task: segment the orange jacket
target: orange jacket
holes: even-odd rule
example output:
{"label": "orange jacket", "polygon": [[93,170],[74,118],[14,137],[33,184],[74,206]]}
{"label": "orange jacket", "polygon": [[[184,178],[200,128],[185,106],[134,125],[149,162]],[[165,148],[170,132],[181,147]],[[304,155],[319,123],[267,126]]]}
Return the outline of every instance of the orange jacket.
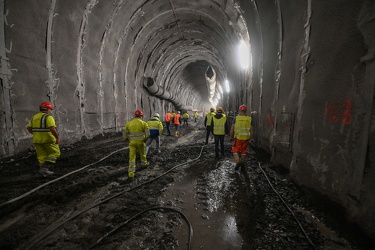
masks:
{"label": "orange jacket", "polygon": [[172,116],[172,115],[169,111],[165,116],[165,122],[171,122],[173,117]]}
{"label": "orange jacket", "polygon": [[177,125],[182,124],[180,123],[181,121],[180,115],[181,116],[180,114],[176,114],[174,118],[174,124]]}

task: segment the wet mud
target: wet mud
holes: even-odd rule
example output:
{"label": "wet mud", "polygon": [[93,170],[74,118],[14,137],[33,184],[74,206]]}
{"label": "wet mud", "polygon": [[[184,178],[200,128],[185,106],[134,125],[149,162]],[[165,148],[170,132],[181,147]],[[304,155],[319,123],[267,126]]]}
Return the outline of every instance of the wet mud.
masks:
{"label": "wet mud", "polygon": [[226,137],[224,158],[216,161],[212,140],[208,145],[204,145],[205,131],[201,121],[182,127],[178,138],[162,135],[161,154],[151,147],[149,158],[150,166],[145,169],[138,168],[135,180],[131,181],[127,178],[128,150],[119,133],[106,134],[62,148],[62,155],[54,168],[55,175],[44,177],[39,174],[34,151],[1,160],[0,194],[0,249],[7,249],[371,249],[371,242],[358,236],[330,213],[307,192],[290,181],[288,173],[278,166],[271,165],[261,150],[253,149],[244,169],[235,172],[230,143]]}

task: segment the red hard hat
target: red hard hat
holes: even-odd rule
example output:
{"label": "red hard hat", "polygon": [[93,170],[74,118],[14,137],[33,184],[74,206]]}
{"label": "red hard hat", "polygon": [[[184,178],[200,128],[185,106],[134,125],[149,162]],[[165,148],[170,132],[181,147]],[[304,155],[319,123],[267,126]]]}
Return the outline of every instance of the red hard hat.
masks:
{"label": "red hard hat", "polygon": [[49,109],[53,110],[53,105],[49,102],[43,102],[38,106],[41,108],[45,109]]}
{"label": "red hard hat", "polygon": [[239,108],[240,111],[247,111],[247,106],[243,104],[243,106],[242,104]]}
{"label": "red hard hat", "polygon": [[139,117],[143,116],[143,114],[142,110],[136,110],[134,114],[134,115]]}

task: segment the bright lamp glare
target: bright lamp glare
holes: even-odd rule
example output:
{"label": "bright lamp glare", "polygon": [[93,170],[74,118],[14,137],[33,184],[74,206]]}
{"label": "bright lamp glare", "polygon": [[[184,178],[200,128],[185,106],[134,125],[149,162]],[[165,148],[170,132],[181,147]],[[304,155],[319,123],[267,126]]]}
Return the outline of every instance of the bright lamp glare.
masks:
{"label": "bright lamp glare", "polygon": [[223,94],[223,90],[221,86],[222,85],[218,85],[219,90],[221,94]]}
{"label": "bright lamp glare", "polygon": [[241,39],[238,49],[238,56],[240,64],[240,65],[243,69],[247,69],[249,67],[250,59],[250,53],[249,48],[246,43],[242,40]]}
{"label": "bright lamp glare", "polygon": [[227,93],[231,92],[230,91],[229,81],[227,79],[223,82],[225,83],[225,88]]}

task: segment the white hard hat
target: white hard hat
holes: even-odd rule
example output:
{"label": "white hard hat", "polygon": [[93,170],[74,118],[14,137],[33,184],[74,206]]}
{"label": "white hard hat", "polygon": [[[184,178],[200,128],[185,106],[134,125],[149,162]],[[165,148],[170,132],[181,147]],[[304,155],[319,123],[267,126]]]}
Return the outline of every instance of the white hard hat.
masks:
{"label": "white hard hat", "polygon": [[160,116],[157,112],[156,114],[155,112],[154,117],[156,117],[160,118]]}

